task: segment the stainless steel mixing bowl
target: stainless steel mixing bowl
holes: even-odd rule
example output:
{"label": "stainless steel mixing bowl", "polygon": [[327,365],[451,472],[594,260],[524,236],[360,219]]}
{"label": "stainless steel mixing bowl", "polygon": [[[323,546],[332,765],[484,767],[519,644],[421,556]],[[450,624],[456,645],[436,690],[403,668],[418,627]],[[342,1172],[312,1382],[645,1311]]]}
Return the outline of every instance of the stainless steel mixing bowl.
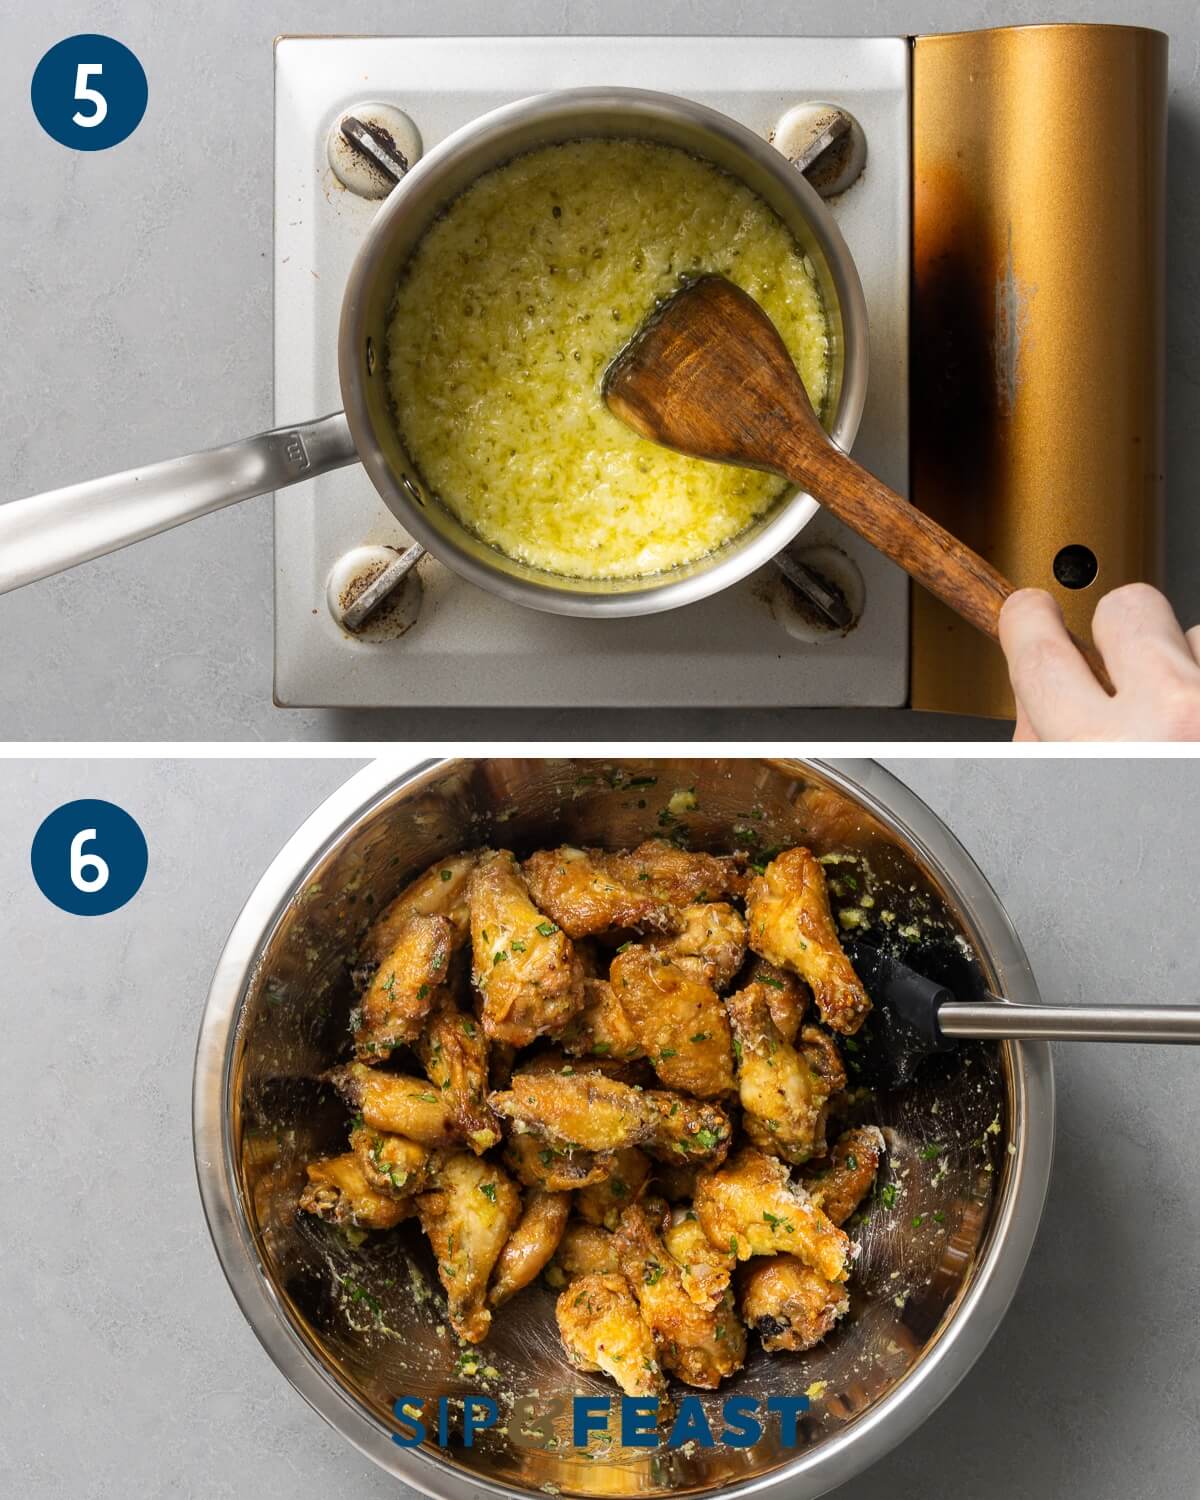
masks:
{"label": "stainless steel mixing bowl", "polygon": [[[746,1493],[782,1483],[791,1497],[815,1496],[856,1474],[926,1419],[980,1354],[1011,1300],[1037,1230],[1051,1163],[1054,1115],[1051,1058],[1044,1043],[969,1044],[948,1060],[933,1059],[907,1088],[880,1087],[861,1105],[883,1127],[889,1148],[886,1176],[861,1228],[850,1312],[826,1342],[806,1355],[767,1357],[755,1345],[743,1373],[703,1399],[717,1429],[724,1396],[814,1393],[795,1448],[782,1447],[775,1423],[753,1448],[617,1449],[605,1460],[578,1454],[563,1423],[557,1448],[528,1446],[512,1421],[469,1448],[401,1447],[391,1440],[395,1398],[489,1391],[501,1400],[581,1391],[611,1396],[614,1387],[568,1367],[553,1324],[553,1292],[538,1285],[504,1308],[483,1351],[496,1379],[461,1373],[428,1249],[412,1223],[354,1248],[339,1232],[295,1212],[306,1159],[344,1148],[346,1113],[317,1077],[344,1050],[353,995],[346,959],[373,913],[426,864],[465,845],[502,843],[519,851],[563,841],[624,846],[668,829],[698,847],[767,849],[800,841],[843,860],[828,866],[839,906],[852,905],[913,948],[966,998],[985,988],[1015,1001],[1036,1002],[1036,984],[997,896],[951,833],[899,782],[872,762],[621,760],[442,760],[404,769],[380,762],[359,773],[314,813],[278,855],[248,900],[220,957],[199,1036],[194,1086],[194,1145],[201,1193],[217,1253],[243,1312],[281,1370],[319,1414],[385,1469],[439,1500],[490,1494]],[[678,788],[694,789],[696,807],[675,815],[666,805]]]}

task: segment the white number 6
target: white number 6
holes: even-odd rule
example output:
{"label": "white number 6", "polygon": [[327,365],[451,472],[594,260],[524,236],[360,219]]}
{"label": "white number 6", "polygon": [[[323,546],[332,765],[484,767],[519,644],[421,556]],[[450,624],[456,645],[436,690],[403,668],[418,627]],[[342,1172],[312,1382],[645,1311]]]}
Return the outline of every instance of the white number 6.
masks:
{"label": "white number 6", "polygon": [[102,890],[109,880],[109,868],[104,859],[95,854],[81,852],[85,843],[95,840],[97,832],[95,828],[81,830],[72,840],[70,847],[70,879],[73,885],[82,892],[91,893]]}
{"label": "white number 6", "polygon": [[97,90],[88,86],[89,78],[102,74],[102,65],[80,63],[77,67],[75,90],[74,96],[77,101],[86,102],[93,106],[92,113],[85,115],[77,110],[72,117],[73,123],[81,127],[90,128],[100,125],[107,116],[108,106],[105,96]]}

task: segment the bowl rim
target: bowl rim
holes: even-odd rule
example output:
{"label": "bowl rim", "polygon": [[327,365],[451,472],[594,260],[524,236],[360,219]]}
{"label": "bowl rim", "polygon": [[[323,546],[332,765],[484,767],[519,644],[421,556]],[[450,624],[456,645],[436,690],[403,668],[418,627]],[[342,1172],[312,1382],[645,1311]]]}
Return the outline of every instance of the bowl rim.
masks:
{"label": "bowl rim", "polygon": [[640,120],[684,123],[734,148],[795,198],[827,264],[835,289],[843,339],[841,392],[828,432],[837,446],[849,452],[858,431],[866,401],[870,356],[868,311],[857,266],[834,217],[818,193],[775,147],[737,119],[691,99],[663,91],[611,86],[585,86],[539,93],[504,104],[464,124],[422,157],[383,202],[354,259],[342,299],[337,338],[338,370],[344,409],[358,455],[380,496],[414,539],[463,578],[511,602],[549,613],[598,618],[648,615],[694,603],[731,586],[769,562],[797,536],[819,509],[817,500],[795,487],[776,513],[743,544],[733,538],[710,556],[687,566],[678,577],[608,592],[580,581],[506,571],[448,535],[427,516],[394,469],[375,430],[361,369],[370,291],[386,260],[391,226],[403,219],[412,195],[464,157],[518,132],[529,121],[554,125],[590,111],[628,111],[632,137]]}
{"label": "bowl rim", "polygon": [[[218,959],[202,1015],[193,1075],[193,1145],[198,1187],[213,1246],[235,1300],[265,1351],[311,1408],[369,1459],[433,1500],[474,1500],[475,1496],[526,1497],[533,1492],[455,1468],[424,1447],[401,1447],[324,1367],[295,1330],[265,1275],[239,1196],[229,1126],[232,1067],[243,1002],[265,943],[318,864],[361,822],[398,794],[411,795],[452,768],[487,757],[453,756],[404,764],[393,756],[370,763],[323,801],[278,851],[246,900]],[[986,1347],[1016,1292],[1040,1225],[1053,1159],[1055,1094],[1051,1048],[1046,1042],[1009,1042],[1010,1102],[1016,1133],[973,1279],[923,1355],[878,1403],[842,1431],[772,1471],[722,1489],[719,1494],[747,1496],[786,1481],[795,1500],[818,1496],[856,1476],[919,1427],[950,1394]],[[972,925],[981,960],[1002,982],[1002,997],[1036,1005],[1039,991],[1017,934],[997,895],[964,847],[928,806],[893,774],[872,760],[763,757],[771,766],[810,768],[859,801],[890,830],[900,833],[954,895]]]}

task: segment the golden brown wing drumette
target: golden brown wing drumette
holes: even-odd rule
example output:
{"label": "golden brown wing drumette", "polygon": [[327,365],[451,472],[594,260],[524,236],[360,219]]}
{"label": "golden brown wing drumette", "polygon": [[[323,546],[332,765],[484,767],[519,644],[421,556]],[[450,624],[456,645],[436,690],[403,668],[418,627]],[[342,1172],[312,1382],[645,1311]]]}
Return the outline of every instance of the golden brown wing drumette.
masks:
{"label": "golden brown wing drumette", "polygon": [[457,1124],[441,1093],[426,1080],[384,1072],[360,1063],[352,1063],[333,1070],[326,1076],[348,1104],[362,1115],[365,1123],[373,1128],[406,1138],[430,1149],[450,1149],[456,1144],[459,1134]]}
{"label": "golden brown wing drumette", "polygon": [[415,1197],[416,1214],[437,1258],[439,1276],[448,1298],[448,1317],[458,1336],[471,1343],[482,1342],[490,1326],[491,1314],[484,1304],[490,1275],[521,1215],[521,1193],[502,1168],[466,1152],[456,1152],[443,1162],[437,1174],[435,1187]]}
{"label": "golden brown wing drumette", "polygon": [[772,1255],[782,1252],[794,1253],[830,1281],[846,1280],[851,1249],[849,1239],[811,1201],[803,1188],[791,1181],[785,1164],[752,1148],[743,1148],[717,1171],[702,1174],[698,1180],[694,1207],[704,1232],[716,1247],[726,1247],[741,1261],[756,1255]]}
{"label": "golden brown wing drumette", "polygon": [[571,938],[582,938],[605,931],[630,929],[672,932],[680,927],[680,917],[670,904],[653,895],[644,883],[626,884],[602,864],[605,857],[601,852],[566,846],[556,849],[539,851],[524,862],[523,871],[535,904]]}
{"label": "golden brown wing drumette", "polygon": [[402,1136],[376,1130],[364,1123],[356,1123],[350,1131],[350,1145],[361,1166],[365,1180],[374,1190],[398,1196],[411,1196],[427,1187],[430,1170],[437,1166],[437,1157],[423,1146]]}
{"label": "golden brown wing drumette", "polygon": [[811,1348],[827,1335],[848,1309],[849,1300],[843,1283],[829,1281],[797,1257],[786,1253],[751,1262],[739,1276],[739,1303],[742,1316],[748,1326],[758,1334],[765,1351],[802,1352]]}
{"label": "golden brown wing drumette", "polygon": [[534,1189],[525,1194],[521,1216],[504,1246],[493,1270],[487,1301],[496,1309],[534,1281],[555,1253],[565,1229],[571,1205],[571,1194],[564,1192],[550,1193]]}
{"label": "golden brown wing drumette", "polygon": [[690,905],[682,909],[683,929],[672,936],[657,936],[646,939],[643,947],[656,951],[699,974],[716,990],[722,990],[729,985],[742,965],[746,951],[746,925],[741,915],[729,903],[717,901]]}
{"label": "golden brown wing drumette", "polygon": [[825,1150],[825,1122],[830,1098],[845,1088],[846,1078],[836,1047],[817,1027],[804,1027],[798,1048],[785,1041],[772,1021],[765,985],[749,985],[728,998],[727,1007],[736,1042],[738,1084],[745,1134],[758,1149],[797,1165]]}
{"label": "golden brown wing drumette", "polygon": [[489,1038],[521,1047],[529,1044],[540,1035],[557,1036],[584,1003],[583,970],[568,937],[533,904],[514,856],[507,850],[481,852],[469,885],[474,984],[482,997],[482,1023]]}
{"label": "golden brown wing drumette", "polygon": [[631,851],[618,851],[601,856],[604,868],[616,878],[633,887],[646,889],[656,898],[681,907],[718,900],[727,895],[740,896],[745,890],[745,854],[725,856],[683,850],[664,840],[652,838]]}
{"label": "golden brown wing drumette", "polygon": [[469,914],[467,902],[467,886],[475,861],[475,853],[460,853],[434,864],[402,891],[381,913],[368,931],[361,950],[361,957],[365,962],[381,963],[395,945],[403,928],[413,915],[444,917],[450,924],[454,949],[465,943],[469,935]]}
{"label": "golden brown wing drumette", "polygon": [[602,1182],[582,1188],[575,1196],[576,1210],[585,1221],[611,1229],[616,1228],[625,1209],[640,1197],[651,1171],[651,1163],[644,1153],[634,1146],[615,1153],[610,1174]]}
{"label": "golden brown wing drumette", "polygon": [[680,1268],[683,1288],[691,1300],[703,1308],[712,1310],[722,1302],[729,1287],[732,1271],[737,1259],[727,1248],[718,1248],[709,1240],[693,1210],[680,1208],[675,1211],[663,1237],[667,1249]]}
{"label": "golden brown wing drumette", "polygon": [[774,965],[792,970],[810,985],[823,1023],[846,1035],[857,1031],[871,1008],[870,1000],[843,950],[833,922],[823,869],[809,850],[799,847],[786,850],[769,863],[764,874],[749,881],[746,908],[750,947]]}
{"label": "golden brown wing drumette", "polygon": [[400,927],[396,941],[374,974],[361,1001],[354,1036],[357,1057],[369,1061],[388,1056],[394,1047],[411,1043],[419,1035],[439,986],[444,982],[451,949],[452,929],[448,920],[440,916],[413,915]]}
{"label": "golden brown wing drumette", "polygon": [[488,1043],[481,1026],[473,1017],[459,1010],[446,992],[441,992],[427,1021],[423,1033],[413,1045],[429,1078],[452,1113],[461,1134],[477,1155],[500,1142],[499,1125],[487,1104],[488,1080]]}
{"label": "golden brown wing drumette", "polygon": [[374,1188],[367,1180],[358,1156],[351,1152],[338,1156],[314,1161],[306,1166],[308,1181],[300,1196],[299,1209],[331,1223],[363,1229],[383,1230],[390,1229],[414,1213],[413,1200]]}
{"label": "golden brown wing drumette", "polygon": [[571,1019],[562,1035],[562,1044],[565,1051],[573,1055],[624,1060],[634,1060],[645,1056],[645,1052],[609,981],[600,979],[584,979],[585,1002],[583,1009]]}
{"label": "golden brown wing drumette", "polygon": [[732,1293],[727,1289],[714,1309],[706,1309],[693,1300],[684,1289],[681,1270],[666,1248],[648,1213],[638,1204],[626,1210],[615,1236],[617,1256],[638,1300],[644,1318],[654,1334],[660,1365],[691,1386],[712,1390],[744,1363],[746,1347],[745,1330],[734,1307]]}
{"label": "golden brown wing drumette", "polygon": [[590,1274],[572,1281],[557,1299],[556,1312],[559,1331],[569,1362],[580,1370],[605,1372],[630,1396],[662,1396],[667,1385],[658,1361],[653,1334],[642,1316],[627,1279],[619,1274]]}
{"label": "golden brown wing drumette", "polygon": [[731,1033],[724,1007],[708,980],[687,970],[667,956],[633,944],[616,955],[609,972],[613,991],[652,1067],[666,1086],[708,1099],[731,1092],[735,1086]]}
{"label": "golden brown wing drumette", "polygon": [[724,1158],[731,1135],[729,1119],[718,1106],[666,1091],[638,1089],[593,1072],[539,1074],[529,1072],[514,1074],[510,1091],[493,1092],[488,1099],[494,1111],[512,1123],[517,1133],[531,1132],[557,1149],[605,1153],[640,1144],[653,1155],[665,1154],[670,1161],[677,1156],[711,1162]]}
{"label": "golden brown wing drumette", "polygon": [[812,1200],[834,1224],[840,1226],[846,1222],[871,1189],[885,1148],[884,1138],[878,1127],[872,1125],[847,1129],[837,1140],[830,1153],[828,1162],[814,1163],[815,1170],[804,1174],[802,1180]]}
{"label": "golden brown wing drumette", "polygon": [[514,1130],[507,1135],[504,1151],[505,1162],[524,1185],[550,1192],[565,1192],[586,1187],[604,1180],[613,1170],[614,1154],[567,1149],[553,1145],[535,1133],[521,1133]]}
{"label": "golden brown wing drumette", "polygon": [[765,987],[772,1019],[781,1036],[788,1042],[794,1042],[798,1035],[803,1018],[809,1007],[811,996],[807,985],[795,975],[754,956],[743,972],[738,988],[760,983]]}

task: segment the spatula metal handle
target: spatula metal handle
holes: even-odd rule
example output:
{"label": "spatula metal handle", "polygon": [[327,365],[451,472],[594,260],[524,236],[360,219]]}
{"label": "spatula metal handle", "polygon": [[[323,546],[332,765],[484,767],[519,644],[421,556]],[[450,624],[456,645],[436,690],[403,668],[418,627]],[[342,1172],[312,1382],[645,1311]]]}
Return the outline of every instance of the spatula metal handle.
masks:
{"label": "spatula metal handle", "polygon": [[1073,1006],[1023,1005],[995,999],[980,1003],[950,1001],[939,1006],[937,1020],[943,1036],[986,1039],[1024,1039],[1142,1043],[1200,1043],[1200,1007]]}

